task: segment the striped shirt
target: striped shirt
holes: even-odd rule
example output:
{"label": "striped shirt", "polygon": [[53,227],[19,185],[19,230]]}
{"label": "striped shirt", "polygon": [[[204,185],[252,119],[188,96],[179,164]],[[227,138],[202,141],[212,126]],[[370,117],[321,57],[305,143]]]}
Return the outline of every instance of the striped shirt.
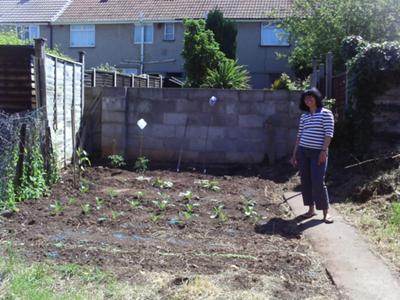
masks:
{"label": "striped shirt", "polygon": [[323,149],[324,140],[326,136],[333,137],[334,129],[334,120],[332,112],[329,110],[324,108],[320,108],[314,113],[307,112],[301,115],[299,124],[299,128],[297,136],[300,140],[299,145],[303,147],[315,149]]}

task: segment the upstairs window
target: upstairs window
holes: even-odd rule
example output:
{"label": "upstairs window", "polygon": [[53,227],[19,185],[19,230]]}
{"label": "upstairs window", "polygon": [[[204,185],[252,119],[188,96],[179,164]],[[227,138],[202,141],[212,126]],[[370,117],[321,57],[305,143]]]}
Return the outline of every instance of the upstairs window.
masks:
{"label": "upstairs window", "polygon": [[142,28],[144,28],[144,33],[143,42],[146,44],[152,44],[153,42],[153,24],[142,24],[144,25],[136,24],[134,28],[134,43],[137,44],[141,44],[142,40]]}
{"label": "upstairs window", "polygon": [[71,25],[70,28],[70,46],[73,47],[95,47],[95,25]]}
{"label": "upstairs window", "polygon": [[267,23],[263,23],[262,25],[261,23],[261,45],[264,46],[289,46],[289,40],[288,42],[289,34],[284,30],[279,28],[274,24]]}
{"label": "upstairs window", "polygon": [[30,40],[41,37],[40,36],[40,34],[39,25],[17,25],[16,27],[17,37],[23,40]]}
{"label": "upstairs window", "polygon": [[175,40],[175,24],[173,23],[165,23],[164,26],[164,40],[167,41],[171,41]]}

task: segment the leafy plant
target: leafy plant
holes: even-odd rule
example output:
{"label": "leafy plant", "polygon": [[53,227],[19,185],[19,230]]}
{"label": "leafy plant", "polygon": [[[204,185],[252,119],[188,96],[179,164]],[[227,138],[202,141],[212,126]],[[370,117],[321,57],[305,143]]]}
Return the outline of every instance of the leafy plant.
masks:
{"label": "leafy plant", "polygon": [[200,184],[201,187],[212,191],[219,191],[220,189],[220,187],[218,185],[218,181],[203,180],[199,180],[199,181],[194,182]]}
{"label": "leafy plant", "polygon": [[139,207],[140,207],[141,203],[140,200],[136,199],[127,199],[127,201],[129,204],[131,208],[135,209]]}
{"label": "leafy plant", "polygon": [[51,211],[52,209],[52,214],[55,215],[59,215],[63,213],[64,209],[64,208],[60,201],[56,200],[53,204],[50,205]]}
{"label": "leafy plant", "polygon": [[123,156],[121,155],[112,155],[108,156],[109,159],[112,167],[117,168],[122,167],[126,165],[126,163]]}
{"label": "leafy plant", "polygon": [[193,218],[193,214],[192,212],[184,211],[183,210],[182,214],[186,221],[187,220],[191,220]]}
{"label": "leafy plant", "polygon": [[102,198],[98,197],[95,198],[96,202],[96,209],[99,210],[101,209],[104,203],[104,200]]}
{"label": "leafy plant", "polygon": [[149,159],[148,159],[144,156],[139,156],[135,162],[134,169],[140,172],[144,172],[148,169]]}
{"label": "leafy plant", "polygon": [[194,196],[192,191],[188,190],[189,191],[179,193],[179,196],[184,198],[185,199],[190,201]]}
{"label": "leafy plant", "polygon": [[77,158],[80,171],[82,173],[85,171],[88,166],[91,166],[91,162],[86,151],[80,148],[79,147],[76,151]]}
{"label": "leafy plant", "polygon": [[83,178],[80,181],[79,191],[82,193],[86,193],[89,192],[90,188],[88,180],[87,180]]}
{"label": "leafy plant", "polygon": [[160,215],[153,213],[149,215],[149,217],[152,222],[157,222],[161,217]]}
{"label": "leafy plant", "polygon": [[91,211],[91,205],[88,203],[83,204],[81,205],[82,213],[85,214],[89,214]]}
{"label": "leafy plant", "polygon": [[121,212],[113,211],[112,210],[111,215],[112,220],[116,221],[117,220],[124,214]]}
{"label": "leafy plant", "polygon": [[112,199],[116,197],[118,194],[114,189],[110,188],[107,190],[107,192],[108,196]]}
{"label": "leafy plant", "polygon": [[143,199],[145,195],[146,194],[142,191],[138,191],[137,193],[136,191],[135,198],[138,199],[139,201],[143,200]]}
{"label": "leafy plant", "polygon": [[193,215],[194,211],[194,208],[200,206],[196,203],[187,203],[186,205],[185,203],[185,208],[188,213],[192,213]]}
{"label": "leafy plant", "polygon": [[173,186],[173,182],[165,180],[159,179],[161,178],[156,178],[154,182],[153,181],[153,186],[159,188],[165,189],[172,188]]}
{"label": "leafy plant", "polygon": [[77,198],[75,197],[68,197],[67,200],[69,205],[73,205],[77,203]]}
{"label": "leafy plant", "polygon": [[212,211],[213,212],[211,216],[211,218],[218,218],[221,223],[225,223],[228,219],[228,218],[224,211],[224,205],[220,205],[218,206],[213,208]]}
{"label": "leafy plant", "polygon": [[170,197],[167,195],[163,193],[159,193],[159,195],[163,198],[160,200],[156,200],[152,201],[155,206],[161,211],[165,211],[170,204]]}
{"label": "leafy plant", "polygon": [[249,201],[248,202],[247,201],[243,207],[243,212],[246,218],[247,217],[251,217],[255,214],[256,214],[255,210],[254,210],[256,202]]}
{"label": "leafy plant", "polygon": [[206,76],[204,82],[201,86],[203,87],[212,88],[235,89],[246,89],[250,88],[249,81],[250,81],[250,77],[248,72],[243,66],[239,65],[237,60],[228,59],[226,58],[221,61],[216,68],[207,70]]}

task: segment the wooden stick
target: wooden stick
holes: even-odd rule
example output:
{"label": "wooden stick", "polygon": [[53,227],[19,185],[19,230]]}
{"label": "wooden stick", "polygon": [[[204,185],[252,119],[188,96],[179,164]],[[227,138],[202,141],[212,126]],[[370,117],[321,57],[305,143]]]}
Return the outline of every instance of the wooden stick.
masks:
{"label": "wooden stick", "polygon": [[354,168],[352,167],[354,167],[363,165],[368,163],[377,161],[382,159],[384,160],[391,159],[395,159],[399,157],[400,157],[400,154],[395,154],[397,155],[387,157],[383,157],[371,159],[357,163],[358,164],[353,164],[345,167],[344,169]]}

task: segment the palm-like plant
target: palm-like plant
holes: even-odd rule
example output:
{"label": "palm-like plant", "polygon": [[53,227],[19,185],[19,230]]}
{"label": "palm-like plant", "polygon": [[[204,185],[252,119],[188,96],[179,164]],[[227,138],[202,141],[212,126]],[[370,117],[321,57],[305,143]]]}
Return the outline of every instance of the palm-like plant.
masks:
{"label": "palm-like plant", "polygon": [[203,87],[215,88],[236,89],[247,89],[250,87],[249,84],[250,77],[248,71],[242,66],[238,64],[237,60],[227,59],[223,59],[219,64],[217,68],[213,70],[208,70],[206,78]]}

